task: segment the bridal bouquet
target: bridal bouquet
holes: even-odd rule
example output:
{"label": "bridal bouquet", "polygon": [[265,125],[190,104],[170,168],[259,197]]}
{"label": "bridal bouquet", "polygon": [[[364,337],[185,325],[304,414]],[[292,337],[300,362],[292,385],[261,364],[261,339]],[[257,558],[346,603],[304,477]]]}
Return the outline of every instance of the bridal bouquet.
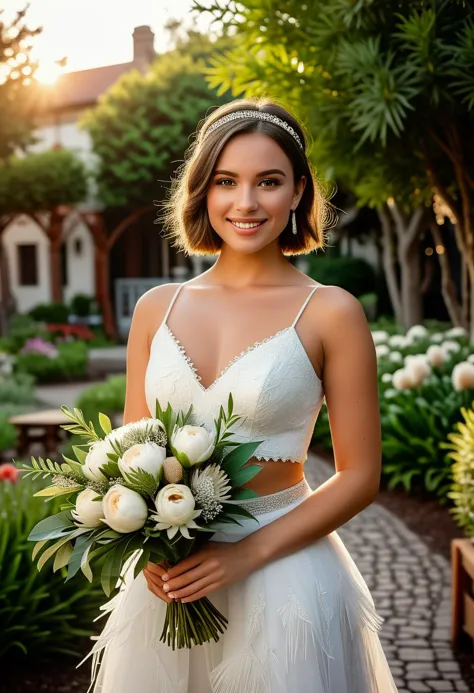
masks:
{"label": "bridal bouquet", "polygon": [[[203,425],[187,425],[192,409],[174,412],[169,403],[165,411],[156,402],[156,418],[145,419],[113,429],[109,418],[101,413],[99,420],[103,435],[97,433],[92,423],[86,423],[81,410],[61,407],[71,422],[62,428],[86,438],[86,444],[73,447],[75,460],[63,455],[64,463],[31,457],[31,465],[23,464],[25,476],[50,477],[53,483],[34,495],[51,499],[61,495],[65,500],[59,512],[41,521],[33,529],[27,539],[36,542],[33,552],[39,570],[54,556],[53,571],[67,567],[67,581],[81,571],[90,582],[93,578],[92,565],[100,560],[100,581],[107,596],[122,582],[126,571],[133,569],[135,578],[149,561],[174,565],[202,546],[216,532],[232,523],[239,524],[238,516],[257,519],[237,502],[259,494],[241,487],[261,470],[259,466],[246,464],[261,441],[240,443],[231,440],[230,429],[240,417],[233,413],[233,399],[230,393],[226,412],[222,406],[211,432]],[[228,620],[205,597],[190,603],[168,602],[161,640],[178,649],[218,639]]]}

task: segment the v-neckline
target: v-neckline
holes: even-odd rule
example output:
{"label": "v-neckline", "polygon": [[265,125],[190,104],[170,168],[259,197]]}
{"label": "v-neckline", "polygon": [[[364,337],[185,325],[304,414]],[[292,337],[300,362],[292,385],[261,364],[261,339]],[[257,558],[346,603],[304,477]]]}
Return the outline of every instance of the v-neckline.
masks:
{"label": "v-neckline", "polygon": [[[255,342],[247,347],[227,363],[211,384],[207,387],[203,385],[201,376],[199,374],[197,369],[192,360],[186,352],[185,348],[165,321],[160,327],[164,327],[167,333],[189,367],[193,375],[193,378],[203,392],[208,392],[214,388],[221,380],[231,367],[250,353],[262,345],[273,340],[284,333],[291,331],[297,334],[294,326],[292,325],[282,329],[266,338]],[[315,372],[316,377],[319,378]]]}

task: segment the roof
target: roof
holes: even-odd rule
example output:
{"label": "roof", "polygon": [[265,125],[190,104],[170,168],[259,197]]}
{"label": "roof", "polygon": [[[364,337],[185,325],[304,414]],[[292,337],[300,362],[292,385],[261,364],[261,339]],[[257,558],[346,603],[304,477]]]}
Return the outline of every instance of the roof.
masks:
{"label": "roof", "polygon": [[54,111],[66,109],[85,107],[95,104],[99,96],[103,93],[123,74],[137,66],[130,62],[62,74],[54,84],[43,89],[44,98],[43,107],[46,111]]}

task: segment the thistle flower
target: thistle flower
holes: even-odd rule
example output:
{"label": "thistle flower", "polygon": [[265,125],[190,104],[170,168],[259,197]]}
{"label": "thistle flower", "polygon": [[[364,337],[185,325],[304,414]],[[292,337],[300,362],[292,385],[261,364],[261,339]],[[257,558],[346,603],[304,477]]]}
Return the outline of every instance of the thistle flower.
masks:
{"label": "thistle flower", "polygon": [[222,510],[222,502],[231,498],[230,494],[227,493],[231,488],[227,474],[216,464],[211,464],[203,469],[196,468],[192,473],[190,483],[196,502],[203,508],[202,519],[207,522],[215,518]]}

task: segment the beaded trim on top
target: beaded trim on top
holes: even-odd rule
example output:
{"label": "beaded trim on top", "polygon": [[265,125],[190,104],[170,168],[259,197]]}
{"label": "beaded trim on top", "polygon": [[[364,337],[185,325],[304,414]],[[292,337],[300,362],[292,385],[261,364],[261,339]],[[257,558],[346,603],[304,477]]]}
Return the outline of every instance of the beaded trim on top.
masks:
{"label": "beaded trim on top", "polygon": [[233,112],[218,119],[205,131],[205,136],[227,122],[244,118],[253,118],[271,122],[285,129],[296,141],[301,149],[304,149],[301,139],[295,130],[285,121],[275,115],[260,111],[254,110],[243,110]]}
{"label": "beaded trim on top", "polygon": [[281,509],[307,495],[311,489],[307,480],[304,476],[303,479],[295,485],[274,493],[257,497],[235,501],[227,501],[230,503],[240,505],[254,515]]}
{"label": "beaded trim on top", "polygon": [[236,362],[242,358],[248,353],[291,329],[293,329],[292,326],[284,328],[276,333],[259,341],[254,343],[245,349],[228,363],[211,384],[207,388],[202,384],[202,380],[194,364],[190,358],[186,353],[185,348],[171,330],[165,322],[164,324],[168,333],[176,345],[180,353],[194,374],[196,379],[201,387],[206,391],[210,391],[219,381],[226,371]]}

